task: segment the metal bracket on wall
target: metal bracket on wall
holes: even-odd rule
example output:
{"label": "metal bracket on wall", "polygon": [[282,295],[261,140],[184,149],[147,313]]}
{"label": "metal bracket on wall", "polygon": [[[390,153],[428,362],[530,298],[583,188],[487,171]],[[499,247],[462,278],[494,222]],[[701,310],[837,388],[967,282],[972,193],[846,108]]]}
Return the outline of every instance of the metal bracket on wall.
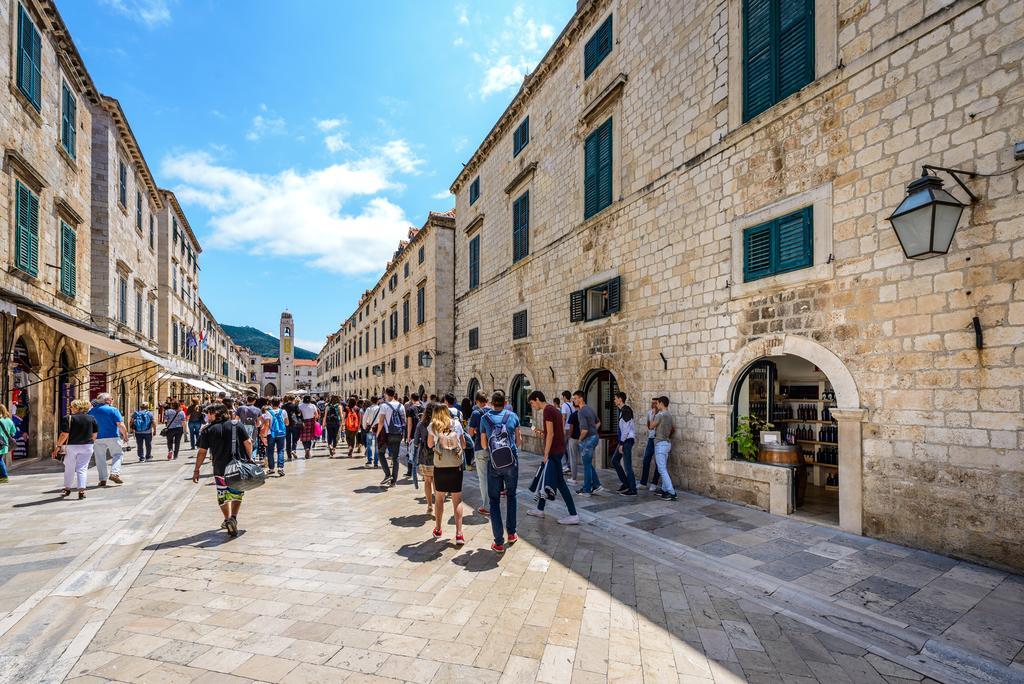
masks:
{"label": "metal bracket on wall", "polygon": [[553,368],[554,367],[549,366],[549,370],[551,374],[552,381],[556,380],[555,379],[555,372]]}
{"label": "metal bracket on wall", "polygon": [[659,356],[660,356],[663,362],[663,366],[665,371],[669,370],[668,369],[668,363],[667,359],[664,355],[663,353],[659,352]]}

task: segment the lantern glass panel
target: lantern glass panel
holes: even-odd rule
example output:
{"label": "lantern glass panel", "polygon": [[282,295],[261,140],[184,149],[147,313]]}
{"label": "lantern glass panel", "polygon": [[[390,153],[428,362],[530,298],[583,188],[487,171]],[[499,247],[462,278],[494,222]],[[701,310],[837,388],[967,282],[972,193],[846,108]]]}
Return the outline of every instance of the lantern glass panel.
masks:
{"label": "lantern glass panel", "polygon": [[932,206],[923,206],[906,213],[892,216],[891,221],[905,253],[909,258],[913,258],[929,251],[930,246],[931,224],[933,215]]}

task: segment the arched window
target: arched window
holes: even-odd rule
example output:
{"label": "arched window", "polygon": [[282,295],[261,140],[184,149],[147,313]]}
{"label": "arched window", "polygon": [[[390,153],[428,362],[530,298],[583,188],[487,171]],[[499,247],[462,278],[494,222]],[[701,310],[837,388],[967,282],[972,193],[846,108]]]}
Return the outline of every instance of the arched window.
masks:
{"label": "arched window", "polygon": [[289,337],[291,336],[291,331],[289,326],[284,327],[284,336]]}
{"label": "arched window", "polygon": [[532,389],[528,378],[521,374],[516,376],[513,380],[510,388],[509,397],[512,409],[519,417],[521,425],[528,427],[532,425],[532,411],[527,400]]}
{"label": "arched window", "polygon": [[470,381],[467,391],[467,395],[471,401],[475,403],[475,399],[476,393],[480,391],[481,387],[480,383],[477,378],[473,377]]}

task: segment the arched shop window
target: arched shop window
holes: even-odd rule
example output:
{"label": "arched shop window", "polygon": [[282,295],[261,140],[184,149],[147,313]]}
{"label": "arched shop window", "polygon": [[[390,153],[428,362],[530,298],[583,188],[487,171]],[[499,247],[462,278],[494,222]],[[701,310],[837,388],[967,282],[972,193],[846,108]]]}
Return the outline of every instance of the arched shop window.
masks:
{"label": "arched shop window", "polygon": [[532,425],[532,411],[528,402],[528,398],[531,391],[531,386],[529,381],[525,375],[520,374],[515,377],[512,382],[509,394],[509,399],[512,409],[518,416],[522,425],[528,427]]}
{"label": "arched shop window", "polygon": [[471,401],[475,403],[475,396],[480,390],[480,383],[477,378],[473,377],[470,381],[467,391],[467,395]]}

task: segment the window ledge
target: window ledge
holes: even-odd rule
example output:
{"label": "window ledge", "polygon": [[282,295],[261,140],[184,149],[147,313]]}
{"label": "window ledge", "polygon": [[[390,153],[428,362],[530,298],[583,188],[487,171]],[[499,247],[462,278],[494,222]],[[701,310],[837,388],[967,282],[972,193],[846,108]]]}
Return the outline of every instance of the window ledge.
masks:
{"label": "window ledge", "polygon": [[37,125],[42,126],[44,123],[41,113],[17,85],[13,78],[9,82],[9,89],[15,97],[15,98]]}
{"label": "window ledge", "polygon": [[585,128],[589,125],[592,120],[605,109],[608,104],[621,95],[623,89],[628,80],[627,74],[619,73],[585,108],[580,117],[580,125]]}
{"label": "window ledge", "polygon": [[[534,161],[527,164],[505,187],[503,192],[507,195],[511,195],[512,192],[528,178],[534,174],[538,166],[538,161]],[[482,216],[481,214],[480,220],[482,220]]]}
{"label": "window ledge", "polygon": [[774,291],[812,284],[832,279],[834,275],[834,263],[823,263],[811,267],[763,278],[749,282],[736,283],[731,287],[730,298],[732,300],[753,296],[764,295]]}
{"label": "window ledge", "polygon": [[76,158],[68,152],[60,141],[58,141],[55,146],[58,153],[69,166],[77,173],[79,169]]}
{"label": "window ledge", "polygon": [[9,147],[5,149],[4,160],[4,170],[9,172],[12,171],[34,192],[39,195],[48,185],[45,179],[36,169],[18,150]]}

